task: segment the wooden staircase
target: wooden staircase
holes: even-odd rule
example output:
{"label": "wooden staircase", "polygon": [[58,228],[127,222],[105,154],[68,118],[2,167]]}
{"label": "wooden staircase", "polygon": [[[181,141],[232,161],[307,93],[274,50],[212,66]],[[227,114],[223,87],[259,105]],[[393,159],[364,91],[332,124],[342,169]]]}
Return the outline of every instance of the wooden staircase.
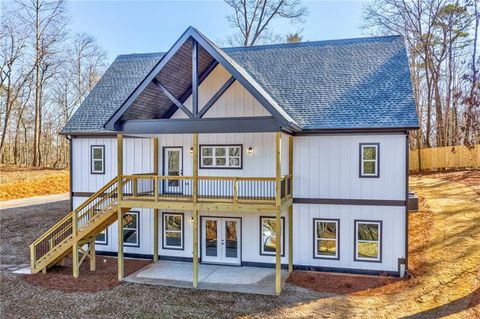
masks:
{"label": "wooden staircase", "polygon": [[[31,272],[35,274],[41,271],[45,272],[50,267],[60,262],[67,256],[72,254],[73,258],[73,271],[74,277],[78,276],[79,269],[80,265],[87,256],[90,258],[91,269],[94,270],[95,259],[95,239],[97,235],[117,220],[118,204],[117,206],[118,193],[117,184],[118,178],[115,177],[78,207],[57,223],[30,245],[31,259]],[[84,254],[79,261],[79,252]],[[85,251],[84,246],[88,244],[89,249]]]}

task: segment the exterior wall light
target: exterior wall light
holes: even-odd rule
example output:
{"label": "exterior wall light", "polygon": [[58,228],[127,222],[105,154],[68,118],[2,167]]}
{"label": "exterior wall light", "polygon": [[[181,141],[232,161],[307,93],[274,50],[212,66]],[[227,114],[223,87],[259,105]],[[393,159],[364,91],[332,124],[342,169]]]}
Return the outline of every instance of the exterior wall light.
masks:
{"label": "exterior wall light", "polygon": [[192,217],[190,217],[189,221],[192,225],[194,221],[193,215]]}
{"label": "exterior wall light", "polygon": [[189,152],[191,154],[193,154],[193,147],[190,147]]}
{"label": "exterior wall light", "polygon": [[253,155],[253,147],[249,146],[251,147],[248,147],[247,152],[248,155]]}

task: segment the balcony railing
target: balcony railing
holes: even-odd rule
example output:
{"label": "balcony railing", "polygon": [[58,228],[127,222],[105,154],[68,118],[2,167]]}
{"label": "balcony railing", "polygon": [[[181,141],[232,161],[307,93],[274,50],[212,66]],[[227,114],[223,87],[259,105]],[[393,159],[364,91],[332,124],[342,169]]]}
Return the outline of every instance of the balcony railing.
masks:
{"label": "balcony railing", "polygon": [[[275,204],[276,200],[276,179],[268,177],[225,177],[197,176],[197,183],[196,202],[240,203],[266,203]],[[130,200],[173,201],[194,201],[194,177],[190,176],[164,176],[139,174],[135,175],[123,176],[123,200]],[[281,199],[285,198],[291,195],[291,188],[292,179],[288,175],[281,178],[279,192]]]}

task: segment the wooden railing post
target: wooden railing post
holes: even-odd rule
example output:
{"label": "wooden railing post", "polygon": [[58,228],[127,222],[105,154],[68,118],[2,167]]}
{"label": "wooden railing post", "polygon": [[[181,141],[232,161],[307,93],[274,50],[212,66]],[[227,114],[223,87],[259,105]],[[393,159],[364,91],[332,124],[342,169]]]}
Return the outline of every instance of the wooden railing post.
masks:
{"label": "wooden railing post", "polygon": [[31,268],[32,274],[35,268],[36,260],[36,252],[34,244],[33,244],[31,245],[30,246],[30,250],[31,264]]}
{"label": "wooden railing post", "polygon": [[233,203],[236,204],[238,203],[238,179],[236,178],[234,178],[233,183]]}
{"label": "wooden railing post", "polygon": [[123,172],[123,135],[121,134],[117,134],[117,171],[118,179],[117,184],[118,194],[118,198],[117,200],[119,204],[123,198],[123,182],[122,178]]}
{"label": "wooden railing post", "polygon": [[158,175],[155,175],[154,180],[154,195],[155,201],[158,201],[159,199],[159,184]]}
{"label": "wooden railing post", "polygon": [[78,215],[77,217],[78,212],[76,208],[72,213],[72,233],[73,237],[75,237],[77,236],[78,222]]}
{"label": "wooden railing post", "polygon": [[192,138],[193,142],[193,152],[192,156],[193,168],[193,180],[192,195],[194,204],[198,203],[197,202],[198,188],[198,133],[194,133]]}

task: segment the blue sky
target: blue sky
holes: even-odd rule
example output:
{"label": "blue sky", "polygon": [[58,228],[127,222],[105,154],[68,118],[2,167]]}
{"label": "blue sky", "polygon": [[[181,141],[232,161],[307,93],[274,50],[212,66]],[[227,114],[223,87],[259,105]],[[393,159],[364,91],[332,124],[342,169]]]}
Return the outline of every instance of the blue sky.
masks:
{"label": "blue sky", "polygon": [[[107,51],[109,63],[119,54],[166,51],[189,25],[196,27],[208,37],[220,45],[227,45],[226,37],[234,32],[224,17],[231,11],[221,0],[203,1],[198,0],[190,1],[113,1],[109,0],[99,1],[86,0],[69,2],[69,13],[71,17],[71,28],[73,32],[86,32],[96,37],[99,44]],[[359,37],[364,35],[361,29],[363,1],[336,1],[318,0],[316,1],[304,1],[304,5],[309,9],[309,15],[306,19],[302,34],[305,41]],[[276,33],[284,34],[296,31],[299,27],[283,21],[274,25]]]}

